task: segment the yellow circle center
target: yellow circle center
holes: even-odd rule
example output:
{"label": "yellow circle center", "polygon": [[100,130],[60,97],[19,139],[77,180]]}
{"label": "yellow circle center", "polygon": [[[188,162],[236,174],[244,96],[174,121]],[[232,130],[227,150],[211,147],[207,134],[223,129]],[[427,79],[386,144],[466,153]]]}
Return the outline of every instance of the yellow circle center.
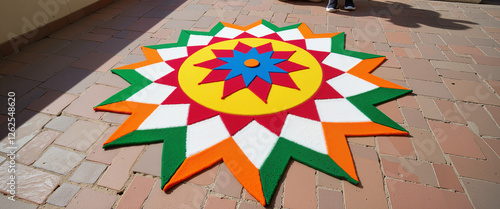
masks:
{"label": "yellow circle center", "polygon": [[[219,42],[205,47],[188,57],[180,68],[178,77],[180,88],[192,99],[198,103],[206,107],[216,111],[230,114],[251,116],[252,115],[263,115],[277,113],[297,106],[311,98],[320,87],[322,80],[322,70],[320,65],[316,59],[307,51],[294,45],[284,42],[275,40],[259,38],[243,38],[245,39],[230,40]],[[198,84],[213,70],[193,65],[216,58],[212,50],[233,50],[239,42],[241,42],[252,47],[257,47],[266,44],[271,43],[274,51],[296,51],[288,60],[308,67],[308,69],[288,73],[300,90],[272,84],[266,104],[260,98],[247,88],[244,88],[222,99],[225,81],[214,82],[212,83]],[[245,65],[249,67],[254,66],[255,62],[250,59],[245,61]]]}
{"label": "yellow circle center", "polygon": [[260,63],[259,62],[258,60],[254,59],[249,59],[245,61],[244,64],[246,66],[251,68],[258,67]]}

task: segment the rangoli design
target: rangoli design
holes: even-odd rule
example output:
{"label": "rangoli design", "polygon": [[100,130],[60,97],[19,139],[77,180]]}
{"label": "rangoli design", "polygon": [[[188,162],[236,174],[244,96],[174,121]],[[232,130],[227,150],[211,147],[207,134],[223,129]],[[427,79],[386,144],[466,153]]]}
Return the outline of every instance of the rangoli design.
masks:
{"label": "rangoli design", "polygon": [[222,160],[238,180],[262,205],[268,204],[291,158],[320,171],[355,184],[359,182],[345,136],[408,135],[407,131],[373,106],[395,98],[412,91],[370,74],[379,65],[386,59],[382,56],[344,50],[344,33],[313,34],[304,23],[285,27],[278,27],[263,20],[244,27],[226,23],[219,23],[208,32],[182,31],[177,43],[148,46],[142,48],[147,60],[111,70],[131,84],[131,85],[98,105],[95,110],[109,111],[131,114],[127,120],[116,130],[104,144],[105,148],[120,146],[163,142],[161,182],[165,191]]}

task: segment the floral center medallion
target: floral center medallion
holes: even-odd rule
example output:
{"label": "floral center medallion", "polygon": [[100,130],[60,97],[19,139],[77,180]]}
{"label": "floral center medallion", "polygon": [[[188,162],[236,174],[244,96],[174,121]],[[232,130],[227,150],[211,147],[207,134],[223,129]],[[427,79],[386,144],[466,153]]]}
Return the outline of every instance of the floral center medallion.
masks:
{"label": "floral center medallion", "polygon": [[179,83],[184,92],[193,100],[206,107],[221,112],[239,115],[262,115],[274,113],[289,109],[306,101],[314,95],[321,85],[322,79],[322,72],[321,67],[316,58],[303,49],[285,42],[267,39],[246,38],[241,39],[225,41],[210,45],[193,54],[184,62],[179,71]]}

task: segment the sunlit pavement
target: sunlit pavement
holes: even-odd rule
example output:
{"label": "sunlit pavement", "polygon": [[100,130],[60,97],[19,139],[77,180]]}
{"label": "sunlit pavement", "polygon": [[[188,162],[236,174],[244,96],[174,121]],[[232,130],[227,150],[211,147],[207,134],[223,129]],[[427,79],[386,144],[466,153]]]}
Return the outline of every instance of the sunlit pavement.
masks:
{"label": "sunlit pavement", "polygon": [[[379,109],[410,132],[410,137],[352,137],[348,139],[361,185],[357,186],[334,178],[296,162],[291,163],[269,208],[353,208],[389,208],[396,209],[419,208],[497,208],[500,203],[500,73],[500,6],[492,4],[475,4],[440,1],[377,1],[355,0],[356,11],[325,12],[326,2],[254,0],[225,1],[221,0],[161,1],[118,0],[110,5],[69,25],[41,40],[23,48],[19,52],[0,59],[0,93],[1,107],[0,124],[2,136],[0,176],[1,208],[169,208],[244,209],[263,208],[238,182],[223,163],[214,166],[166,193],[160,190],[161,144],[104,150],[100,146],[129,115],[95,111],[91,108],[130,84],[111,73],[109,69],[145,60],[141,46],[176,42],[182,29],[207,31],[220,21],[244,26],[264,18],[279,27],[304,22],[316,33],[342,32],[346,34],[346,49],[382,55],[388,59],[372,74],[413,90],[413,94],[379,105]],[[15,98],[17,132],[16,136],[17,158],[11,162],[8,129],[9,98]],[[9,167],[14,163],[16,171],[15,183],[11,185]],[[10,200],[12,185],[16,187],[14,202]]]}

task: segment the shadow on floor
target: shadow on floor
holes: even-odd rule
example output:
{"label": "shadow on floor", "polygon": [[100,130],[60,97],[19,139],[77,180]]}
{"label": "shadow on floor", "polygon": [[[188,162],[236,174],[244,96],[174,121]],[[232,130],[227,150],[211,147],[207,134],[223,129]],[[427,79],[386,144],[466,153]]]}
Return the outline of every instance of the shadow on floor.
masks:
{"label": "shadow on floor", "polygon": [[[121,56],[122,61],[117,65],[123,65],[134,62],[134,56],[130,51],[137,50],[141,46],[154,45],[146,40],[151,39],[144,36],[153,27],[169,18],[177,10],[185,7],[186,0],[175,1],[163,0],[117,0],[111,4],[62,28],[58,31],[34,43],[28,45],[15,53],[0,59],[0,112],[0,152],[5,152],[5,148],[9,146],[7,137],[9,133],[7,120],[8,112],[8,92],[15,92],[15,124],[17,145],[19,149],[39,133],[48,121],[61,115],[51,115],[39,114],[40,111],[62,97],[64,93],[81,96],[90,86],[94,85],[104,78],[110,78],[109,71],[119,60],[110,65],[109,62],[117,55]],[[172,29],[171,37],[177,36],[181,29]],[[142,55],[135,55],[136,61],[142,61]],[[30,106],[33,102],[38,100],[36,107]],[[128,60],[127,55],[132,55],[132,60]]]}
{"label": "shadow on floor", "polygon": [[[419,28],[425,26],[442,29],[457,30],[462,30],[469,29],[471,25],[475,25],[477,24],[459,17],[444,17],[441,13],[434,11],[432,7],[426,2],[418,2],[420,8],[417,8],[411,5],[404,3],[391,1],[381,2],[383,1],[354,0],[356,7],[356,11],[346,11],[342,9],[331,15],[339,15],[355,17],[377,17],[388,21],[399,26],[411,28]],[[284,1],[289,4],[300,5],[321,5],[326,8],[328,1],[324,0],[319,3],[310,2],[303,0]],[[338,0],[339,8],[343,8],[345,0]],[[491,1],[500,1],[500,0],[488,0]],[[453,16],[450,12],[449,16]]]}

